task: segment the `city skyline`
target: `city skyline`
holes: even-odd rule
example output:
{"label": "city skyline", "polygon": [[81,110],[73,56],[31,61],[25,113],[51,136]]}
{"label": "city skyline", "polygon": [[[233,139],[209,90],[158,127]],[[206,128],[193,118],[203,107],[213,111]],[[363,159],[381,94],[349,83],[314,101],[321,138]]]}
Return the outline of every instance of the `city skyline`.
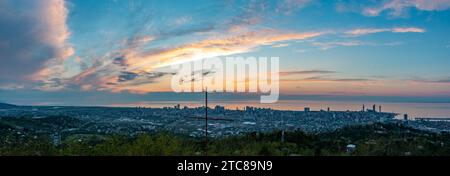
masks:
{"label": "city skyline", "polygon": [[185,1],[108,0],[98,1],[68,0],[49,0],[41,1],[8,0],[0,2],[0,86],[0,101],[24,104],[81,104],[87,101],[94,105],[110,101],[118,104],[142,101],[143,97],[158,99],[184,99],[179,94],[171,93],[170,80],[174,71],[169,66],[177,63],[217,57],[239,56],[280,57],[280,91],[285,98],[295,94],[300,98],[307,96],[350,97],[358,97],[370,100],[376,97],[385,101],[422,102],[446,102],[450,96],[450,37],[448,33],[450,26],[450,0],[425,1],[415,0],[351,1],[291,0],[269,1]]}

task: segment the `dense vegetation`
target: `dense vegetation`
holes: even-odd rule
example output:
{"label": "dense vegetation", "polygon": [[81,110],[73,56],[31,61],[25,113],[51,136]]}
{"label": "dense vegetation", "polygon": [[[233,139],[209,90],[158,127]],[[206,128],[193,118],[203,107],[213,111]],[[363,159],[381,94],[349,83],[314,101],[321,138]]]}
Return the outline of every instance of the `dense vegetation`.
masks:
{"label": "dense vegetation", "polygon": [[[208,146],[208,155],[429,155],[450,155],[450,134],[442,134],[430,133],[405,127],[400,124],[373,124],[375,125],[349,127],[325,134],[308,134],[298,131],[285,133],[282,141],[282,133],[278,131],[262,134],[253,133],[240,136],[235,136],[217,139],[211,139]],[[41,135],[21,135],[17,131],[3,130],[0,136],[0,155],[101,155],[202,155],[204,150],[204,139],[195,138],[167,133],[150,134],[145,133],[132,137],[124,135],[72,135],[65,137],[61,145],[54,146],[49,136]],[[345,151],[347,144],[355,144],[357,149],[352,152]],[[5,124],[0,124],[0,129],[6,129]]]}

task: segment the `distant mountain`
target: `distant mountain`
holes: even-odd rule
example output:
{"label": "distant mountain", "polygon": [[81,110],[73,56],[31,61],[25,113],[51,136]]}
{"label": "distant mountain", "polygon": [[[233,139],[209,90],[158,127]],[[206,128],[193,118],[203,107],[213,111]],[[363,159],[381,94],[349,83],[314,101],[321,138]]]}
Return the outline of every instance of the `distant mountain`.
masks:
{"label": "distant mountain", "polygon": [[2,103],[0,101],[0,109],[11,108],[16,107],[18,106],[10,104]]}

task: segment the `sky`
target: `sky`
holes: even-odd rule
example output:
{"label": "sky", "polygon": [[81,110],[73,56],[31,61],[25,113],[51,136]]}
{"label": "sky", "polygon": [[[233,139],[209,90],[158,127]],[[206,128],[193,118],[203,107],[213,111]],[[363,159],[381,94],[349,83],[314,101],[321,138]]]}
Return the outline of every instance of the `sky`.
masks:
{"label": "sky", "polygon": [[187,1],[183,0],[158,1],[146,0],[39,0],[0,0],[0,101],[22,104],[67,105],[87,105],[131,103],[135,101],[173,99],[190,97],[173,93],[170,84],[172,76],[177,73],[169,65],[193,60],[233,56],[280,57],[280,90],[284,97],[328,96],[332,99],[337,97],[384,97],[391,100],[397,97],[403,101],[422,99],[441,101],[450,99],[450,0],[275,0],[226,0],[222,1],[200,0]]}

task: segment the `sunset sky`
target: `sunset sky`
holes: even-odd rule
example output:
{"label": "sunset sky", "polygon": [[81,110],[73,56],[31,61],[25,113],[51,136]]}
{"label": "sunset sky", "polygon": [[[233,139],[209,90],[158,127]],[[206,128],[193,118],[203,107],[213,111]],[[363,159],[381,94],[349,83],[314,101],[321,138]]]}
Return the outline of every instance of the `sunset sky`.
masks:
{"label": "sunset sky", "polygon": [[0,0],[0,102],[9,102],[23,104],[82,104],[88,99],[90,105],[139,101],[144,97],[178,96],[162,92],[171,92],[170,81],[174,71],[168,65],[186,61],[231,56],[280,57],[280,70],[281,94],[288,95],[371,96],[386,97],[450,97],[450,0],[298,0],[230,0],[218,1],[206,0],[180,1],[123,0]]}

